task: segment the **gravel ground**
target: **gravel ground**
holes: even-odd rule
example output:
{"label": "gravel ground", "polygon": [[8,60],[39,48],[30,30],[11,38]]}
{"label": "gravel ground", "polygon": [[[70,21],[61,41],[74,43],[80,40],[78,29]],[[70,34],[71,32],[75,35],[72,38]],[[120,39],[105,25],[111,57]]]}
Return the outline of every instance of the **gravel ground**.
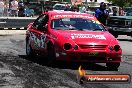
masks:
{"label": "gravel ground", "polygon": [[[47,66],[43,60],[39,58],[34,58],[30,59],[26,57],[25,52],[25,43],[24,39],[25,39],[24,34],[18,33],[19,34],[5,35],[0,35],[0,81],[0,88],[132,88],[132,83],[124,84],[109,84],[101,83],[95,84],[87,83],[83,85],[80,85],[77,80],[78,71],[79,63],[78,64],[70,62],[57,62],[52,66]],[[131,55],[132,55],[130,51],[132,50],[131,45],[131,41],[125,41],[121,40],[120,42],[123,49],[123,52],[124,58],[118,71],[108,71],[104,65],[105,64],[93,64],[93,66],[89,66],[89,64],[83,66],[83,67],[89,75],[90,74],[128,74],[132,75],[132,64],[130,61],[132,60]],[[119,39],[121,38],[123,37],[119,37]]]}

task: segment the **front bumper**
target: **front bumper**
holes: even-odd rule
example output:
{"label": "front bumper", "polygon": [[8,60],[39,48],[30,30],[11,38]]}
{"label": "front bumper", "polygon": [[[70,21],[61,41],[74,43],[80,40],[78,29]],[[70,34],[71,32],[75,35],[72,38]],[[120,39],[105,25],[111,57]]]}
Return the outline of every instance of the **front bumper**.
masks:
{"label": "front bumper", "polygon": [[58,53],[58,60],[72,61],[79,62],[91,62],[100,63],[115,62],[121,62],[121,53],[116,52],[112,53],[105,52],[101,51],[100,52],[98,51],[94,52],[96,51],[92,52],[83,52],[75,51],[73,52],[64,52]]}
{"label": "front bumper", "polygon": [[132,33],[132,28],[128,27],[122,28],[124,27],[108,27],[109,31],[109,32],[121,34],[119,33],[129,33],[127,34]]}

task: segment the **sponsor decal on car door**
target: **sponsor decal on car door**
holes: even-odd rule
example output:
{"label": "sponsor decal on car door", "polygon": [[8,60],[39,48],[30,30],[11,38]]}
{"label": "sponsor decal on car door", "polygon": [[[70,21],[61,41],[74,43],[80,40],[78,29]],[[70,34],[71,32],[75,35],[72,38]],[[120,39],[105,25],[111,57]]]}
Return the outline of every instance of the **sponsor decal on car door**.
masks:
{"label": "sponsor decal on car door", "polygon": [[32,33],[34,32],[30,33],[31,37],[31,42],[32,40],[34,44],[33,45],[34,48],[36,49],[40,49],[45,48],[45,44],[46,36],[44,33],[36,32]]}

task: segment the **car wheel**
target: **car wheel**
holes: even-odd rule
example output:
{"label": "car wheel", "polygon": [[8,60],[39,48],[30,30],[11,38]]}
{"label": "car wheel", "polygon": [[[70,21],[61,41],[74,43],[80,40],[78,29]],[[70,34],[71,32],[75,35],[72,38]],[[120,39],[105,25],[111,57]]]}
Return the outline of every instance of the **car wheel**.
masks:
{"label": "car wheel", "polygon": [[56,56],[54,46],[53,45],[49,45],[47,48],[47,60],[48,58],[47,63],[49,65],[53,65],[54,64],[56,60]]}
{"label": "car wheel", "polygon": [[107,68],[110,70],[118,70],[118,68],[120,65],[120,63],[106,63]]}
{"label": "car wheel", "polygon": [[26,42],[26,55],[30,58],[35,56],[35,53],[34,53],[29,41],[28,39]]}

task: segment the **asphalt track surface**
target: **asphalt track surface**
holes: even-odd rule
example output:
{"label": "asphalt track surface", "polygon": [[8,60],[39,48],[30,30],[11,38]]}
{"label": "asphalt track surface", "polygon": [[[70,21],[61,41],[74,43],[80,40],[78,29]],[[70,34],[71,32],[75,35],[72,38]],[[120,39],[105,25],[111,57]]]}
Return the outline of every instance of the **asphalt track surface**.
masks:
{"label": "asphalt track surface", "polygon": [[[13,34],[14,33],[10,34],[6,34],[0,35],[0,88],[132,88],[132,82],[128,83],[121,84],[121,83],[116,84],[108,83],[86,83],[82,85],[79,84],[77,80],[78,71],[78,67],[79,67],[81,63],[63,62],[57,62],[52,66],[47,66],[44,61],[37,58],[30,59],[26,57],[25,50],[25,36],[22,32],[22,34],[17,33]],[[132,38],[127,36],[119,36],[118,39],[123,50],[123,55],[122,59],[123,61],[121,64],[121,65],[117,71],[111,71],[107,70],[104,64],[93,64],[92,66],[88,64],[83,65],[83,67],[89,75],[90,74],[130,74],[132,77]]]}

